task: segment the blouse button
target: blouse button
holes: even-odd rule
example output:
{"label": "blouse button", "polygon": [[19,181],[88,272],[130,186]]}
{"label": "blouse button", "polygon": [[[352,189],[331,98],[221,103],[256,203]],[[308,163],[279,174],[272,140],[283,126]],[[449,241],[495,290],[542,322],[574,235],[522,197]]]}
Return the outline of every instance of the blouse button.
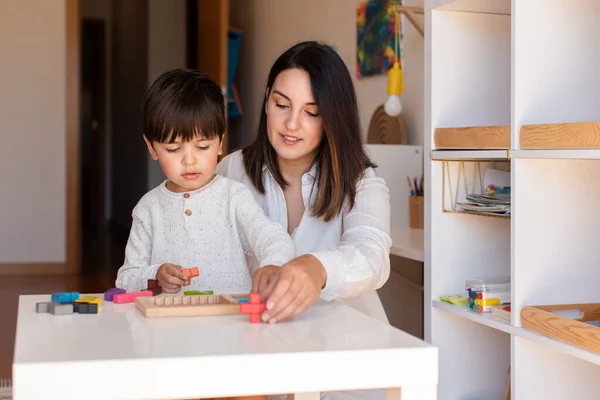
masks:
{"label": "blouse button", "polygon": [[189,216],[192,214],[192,211],[188,209],[188,210],[185,211],[185,213],[188,217]]}
{"label": "blouse button", "polygon": [[186,193],[182,196],[187,199],[188,198],[190,197],[190,194],[188,193]]}

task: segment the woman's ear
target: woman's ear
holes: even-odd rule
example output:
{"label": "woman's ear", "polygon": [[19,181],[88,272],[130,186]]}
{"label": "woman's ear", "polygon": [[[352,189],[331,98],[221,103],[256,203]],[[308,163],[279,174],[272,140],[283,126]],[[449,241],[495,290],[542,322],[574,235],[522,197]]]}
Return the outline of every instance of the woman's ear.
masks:
{"label": "woman's ear", "polygon": [[146,144],[148,148],[150,154],[153,160],[158,160],[158,156],[152,145],[145,135],[143,137]]}

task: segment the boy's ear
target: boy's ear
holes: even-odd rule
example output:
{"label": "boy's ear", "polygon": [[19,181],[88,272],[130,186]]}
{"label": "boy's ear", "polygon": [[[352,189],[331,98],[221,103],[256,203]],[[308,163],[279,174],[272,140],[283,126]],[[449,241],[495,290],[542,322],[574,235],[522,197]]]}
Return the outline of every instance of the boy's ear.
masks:
{"label": "boy's ear", "polygon": [[218,155],[222,155],[223,153],[223,144],[225,136],[225,133],[224,133],[221,138],[219,145]]}
{"label": "boy's ear", "polygon": [[145,135],[143,137],[146,144],[148,148],[150,154],[153,160],[158,160],[158,156],[152,145]]}

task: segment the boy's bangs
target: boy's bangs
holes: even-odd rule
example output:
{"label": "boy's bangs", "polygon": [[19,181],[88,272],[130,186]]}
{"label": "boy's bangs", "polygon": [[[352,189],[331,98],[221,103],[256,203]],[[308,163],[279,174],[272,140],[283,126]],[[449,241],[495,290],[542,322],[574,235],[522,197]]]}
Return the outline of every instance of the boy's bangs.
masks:
{"label": "boy's bangs", "polygon": [[225,130],[224,121],[223,117],[219,118],[219,110],[215,108],[205,106],[194,109],[180,109],[173,112],[166,113],[162,122],[157,118],[156,132],[158,133],[156,140],[161,143],[172,143],[178,139],[184,142],[192,141],[197,139],[210,140],[220,136]]}

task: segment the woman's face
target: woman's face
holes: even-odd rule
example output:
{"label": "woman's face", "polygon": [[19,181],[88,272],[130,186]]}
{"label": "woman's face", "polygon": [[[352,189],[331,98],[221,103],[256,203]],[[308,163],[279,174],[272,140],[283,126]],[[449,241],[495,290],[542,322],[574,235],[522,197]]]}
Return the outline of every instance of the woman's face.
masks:
{"label": "woman's face", "polygon": [[267,134],[271,144],[280,158],[287,161],[299,161],[306,160],[311,163],[323,138],[323,124],[319,108],[315,103],[312,91],[310,78],[307,72],[299,69],[289,69],[281,72],[276,78],[268,95],[266,107],[267,121]]}

